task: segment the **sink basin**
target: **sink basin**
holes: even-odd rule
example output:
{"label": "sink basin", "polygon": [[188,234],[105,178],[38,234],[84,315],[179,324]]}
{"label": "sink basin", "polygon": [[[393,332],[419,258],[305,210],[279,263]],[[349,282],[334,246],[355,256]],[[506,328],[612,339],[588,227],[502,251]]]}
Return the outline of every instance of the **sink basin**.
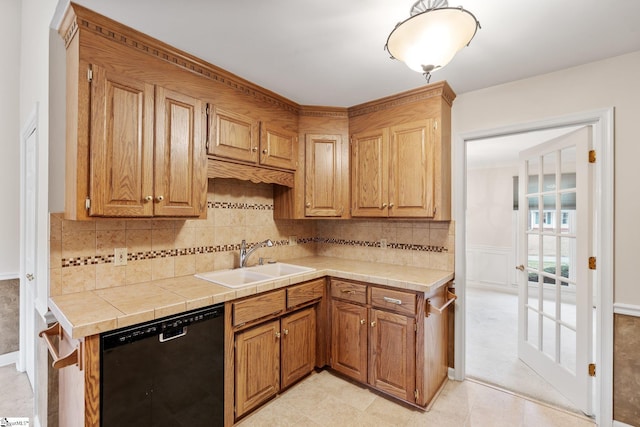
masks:
{"label": "sink basin", "polygon": [[194,276],[202,279],[231,288],[236,288],[260,282],[274,279],[274,276],[257,272],[244,268],[242,269],[222,270],[209,272],[205,273],[197,274]]}
{"label": "sink basin", "polygon": [[314,271],[314,268],[305,267],[283,263],[274,263],[250,267],[215,271],[197,274],[194,276],[202,279],[231,288],[238,288],[290,276],[307,272]]}
{"label": "sink basin", "polygon": [[277,263],[268,264],[251,267],[247,268],[250,270],[265,274],[268,274],[273,276],[280,277],[313,271],[316,269],[312,268],[295,265],[277,262]]}

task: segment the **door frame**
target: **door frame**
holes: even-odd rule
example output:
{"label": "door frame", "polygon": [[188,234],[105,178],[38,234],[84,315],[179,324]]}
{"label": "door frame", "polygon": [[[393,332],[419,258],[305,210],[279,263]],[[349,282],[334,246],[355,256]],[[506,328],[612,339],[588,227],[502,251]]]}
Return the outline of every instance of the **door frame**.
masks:
{"label": "door frame", "polygon": [[454,201],[454,218],[456,222],[455,247],[455,286],[458,297],[455,312],[455,354],[453,376],[455,380],[461,381],[465,379],[466,301],[466,218],[467,172],[466,155],[468,142],[480,139],[512,135],[528,132],[571,126],[588,125],[593,126],[593,148],[597,154],[597,160],[595,164],[593,204],[597,220],[595,235],[597,260],[595,300],[597,308],[596,315],[595,361],[598,373],[595,379],[595,398],[593,407],[597,424],[604,427],[612,426],[613,418],[613,293],[614,185],[614,107],[601,109],[541,120],[463,133],[454,136],[455,145],[453,156],[454,180],[453,185]]}

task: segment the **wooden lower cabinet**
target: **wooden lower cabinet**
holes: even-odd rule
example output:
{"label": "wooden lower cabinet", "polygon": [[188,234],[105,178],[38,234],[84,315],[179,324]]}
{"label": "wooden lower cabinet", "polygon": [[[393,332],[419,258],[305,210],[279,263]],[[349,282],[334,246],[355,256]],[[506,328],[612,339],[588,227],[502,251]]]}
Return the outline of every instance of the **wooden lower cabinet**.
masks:
{"label": "wooden lower cabinet", "polygon": [[235,394],[236,416],[240,417],[270,398],[276,395],[280,388],[280,323],[277,319],[236,334],[235,343],[236,347],[235,354]]}
{"label": "wooden lower cabinet", "polygon": [[239,419],[273,397],[281,390],[286,388],[313,371],[316,364],[316,307],[312,306],[284,316],[235,333],[235,376],[234,382],[235,420]]}
{"label": "wooden lower cabinet", "polygon": [[331,367],[335,370],[358,381],[367,382],[367,308],[356,304],[335,300],[332,305],[331,352]]}
{"label": "wooden lower cabinet", "polygon": [[330,285],[331,304],[331,344],[330,367],[337,372],[418,407],[425,408],[429,406],[446,380],[448,372],[448,314],[446,310],[436,315],[428,313],[429,303],[441,308],[447,301],[447,285],[425,294],[418,291],[399,290],[333,278]]}
{"label": "wooden lower cabinet", "polygon": [[415,352],[416,344],[415,318],[379,310],[370,309],[369,334],[370,338],[369,353],[369,384],[378,389],[407,401],[415,400],[414,392],[416,379],[415,374],[416,356]]}

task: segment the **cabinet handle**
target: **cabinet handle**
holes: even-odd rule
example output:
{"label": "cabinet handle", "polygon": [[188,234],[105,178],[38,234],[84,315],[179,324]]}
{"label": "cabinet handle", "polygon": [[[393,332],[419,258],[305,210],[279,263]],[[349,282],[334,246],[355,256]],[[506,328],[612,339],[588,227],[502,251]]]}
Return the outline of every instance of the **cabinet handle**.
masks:
{"label": "cabinet handle", "polygon": [[310,202],[306,202],[305,206],[307,207],[311,207],[311,203]]}
{"label": "cabinet handle", "polygon": [[268,150],[267,149],[263,149],[262,152],[262,153],[266,155],[267,153],[268,155]]}
{"label": "cabinet handle", "polygon": [[341,292],[347,294],[355,294],[355,291],[353,290],[346,289],[342,289]]}
{"label": "cabinet handle", "polygon": [[282,337],[281,336],[281,334],[279,331],[275,333],[275,337],[278,338]]}
{"label": "cabinet handle", "polygon": [[252,152],[257,152],[258,150],[258,148],[257,147],[253,147],[252,150]]}
{"label": "cabinet handle", "polygon": [[398,299],[387,297],[386,296],[382,299],[386,302],[399,305],[402,305],[402,301],[399,299]]}
{"label": "cabinet handle", "polygon": [[371,327],[375,327],[376,323],[376,321],[372,321],[371,323]]}
{"label": "cabinet handle", "polygon": [[289,330],[287,329],[283,329],[283,332],[285,336],[289,334]]}
{"label": "cabinet handle", "polygon": [[149,202],[153,200],[153,197],[150,195],[147,196],[143,199],[147,202]]}
{"label": "cabinet handle", "polygon": [[156,199],[159,203],[160,202],[164,200],[164,197],[161,195],[159,197],[158,195]]}

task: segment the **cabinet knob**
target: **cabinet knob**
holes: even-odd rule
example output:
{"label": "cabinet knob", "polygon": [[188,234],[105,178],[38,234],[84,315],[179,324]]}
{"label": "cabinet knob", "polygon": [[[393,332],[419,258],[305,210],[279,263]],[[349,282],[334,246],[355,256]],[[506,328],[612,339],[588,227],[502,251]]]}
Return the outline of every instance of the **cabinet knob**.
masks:
{"label": "cabinet knob", "polygon": [[367,322],[366,321],[365,319],[361,319],[360,322],[361,325],[363,325]]}
{"label": "cabinet knob", "polygon": [[153,197],[150,195],[147,196],[143,199],[147,202],[149,202],[153,200]]}
{"label": "cabinet knob", "polygon": [[310,206],[311,208],[311,203],[310,202],[306,202],[305,206],[309,208]]}
{"label": "cabinet knob", "polygon": [[372,321],[371,323],[371,327],[375,327],[376,323],[376,321]]}
{"label": "cabinet knob", "polygon": [[159,197],[158,195],[156,199],[159,203],[160,202],[164,200],[164,197],[161,195]]}
{"label": "cabinet knob", "polygon": [[262,153],[266,155],[267,153],[268,155],[268,150],[267,149],[263,149],[262,152]]}
{"label": "cabinet knob", "polygon": [[281,336],[281,334],[279,331],[275,333],[275,337],[278,338],[282,337]]}
{"label": "cabinet knob", "polygon": [[394,207],[394,203],[390,203],[389,206],[389,208],[393,208]]}
{"label": "cabinet knob", "polygon": [[284,335],[288,335],[289,334],[289,330],[287,329],[283,329],[283,331]]}
{"label": "cabinet knob", "polygon": [[258,150],[258,148],[257,147],[253,147],[252,150],[252,152],[257,152]]}
{"label": "cabinet knob", "polygon": [[382,209],[386,208],[387,207],[387,203],[383,203],[382,205]]}

